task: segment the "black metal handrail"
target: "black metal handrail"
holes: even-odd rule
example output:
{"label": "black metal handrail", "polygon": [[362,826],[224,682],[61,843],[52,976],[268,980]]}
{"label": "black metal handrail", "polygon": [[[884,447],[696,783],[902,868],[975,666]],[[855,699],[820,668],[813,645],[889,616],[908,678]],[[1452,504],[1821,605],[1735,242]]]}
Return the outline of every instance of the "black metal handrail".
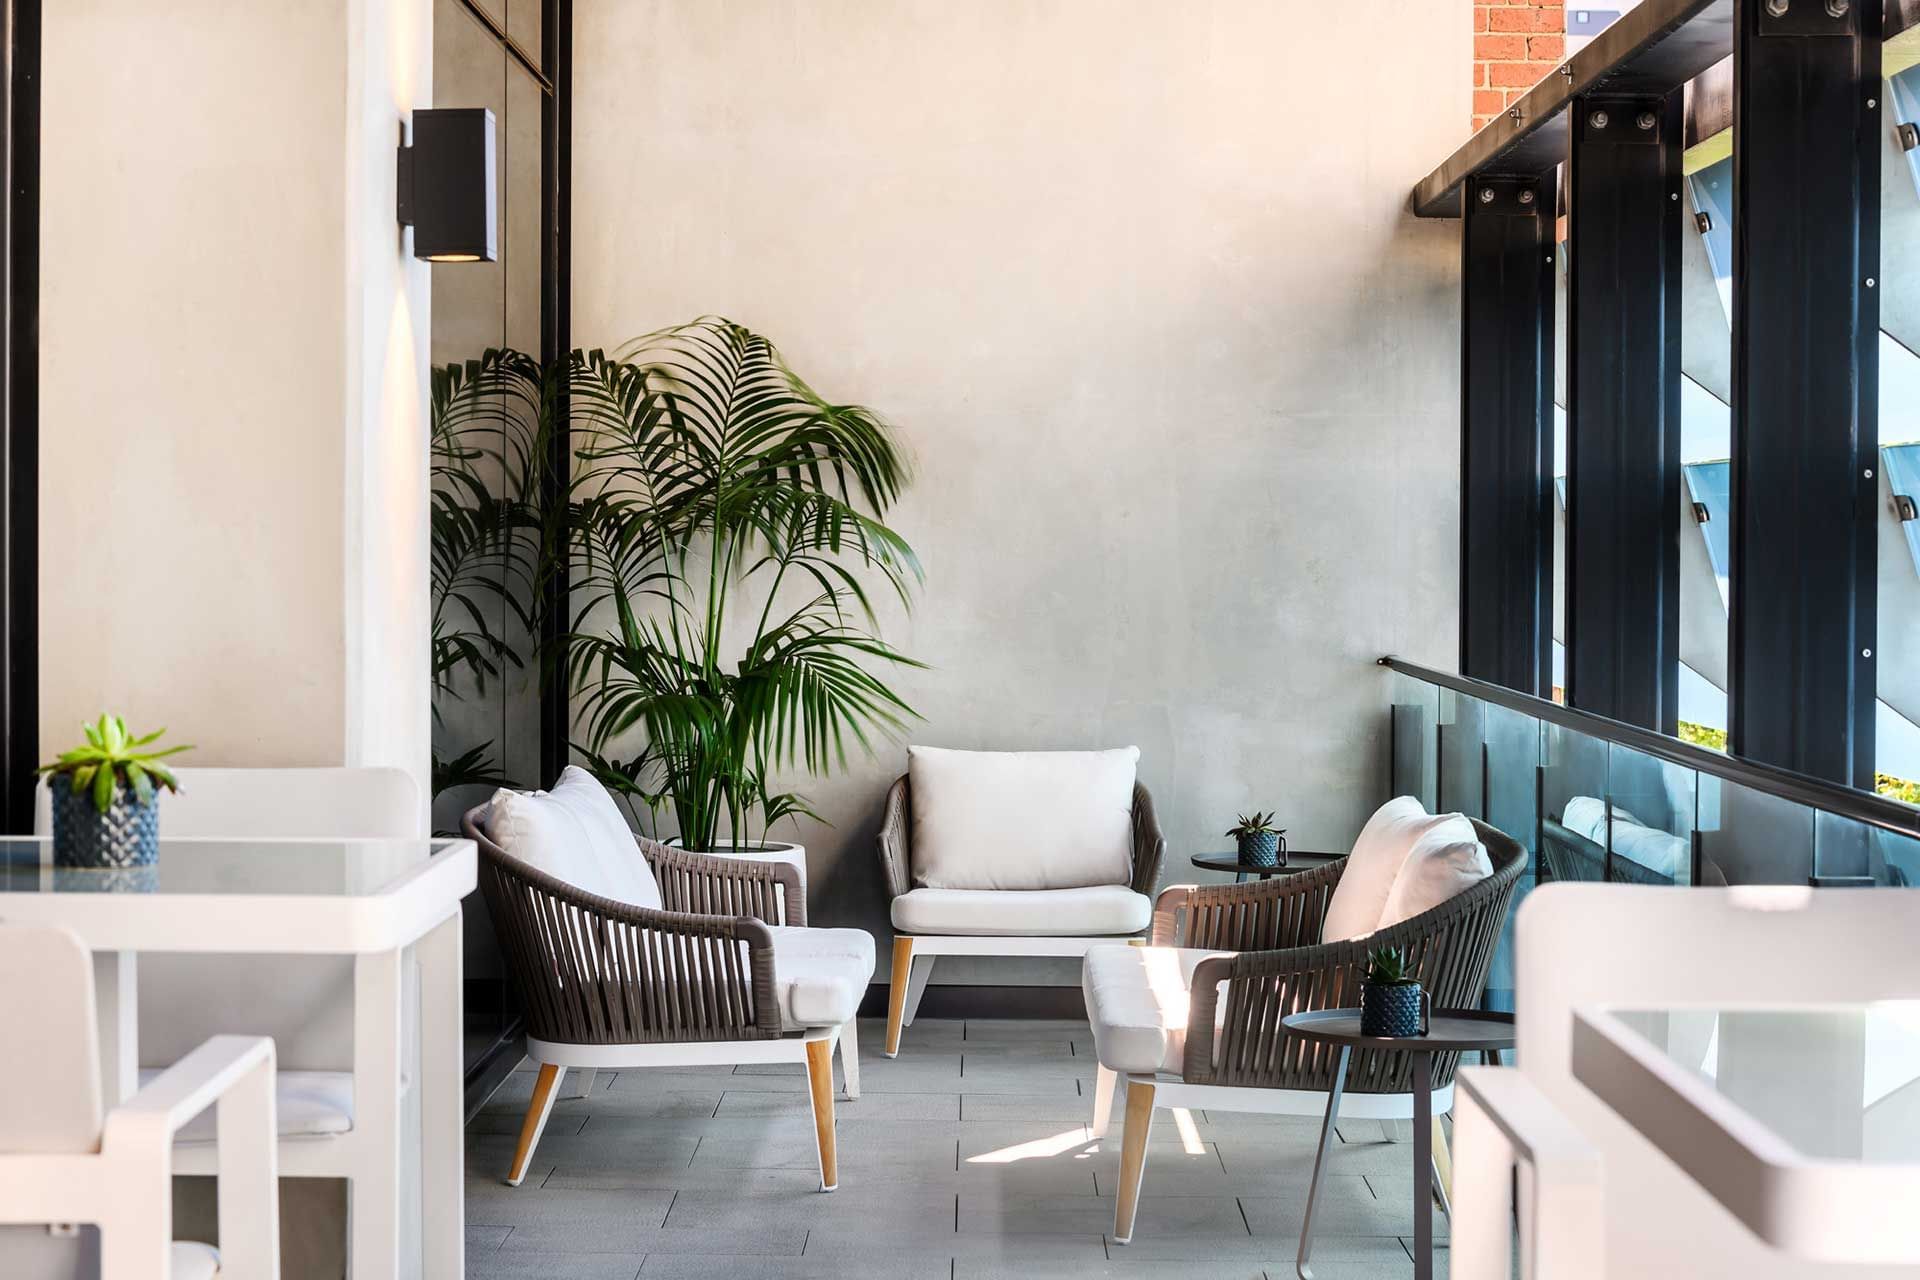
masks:
{"label": "black metal handrail", "polygon": [[1920,839],[1920,808],[1873,793],[1701,747],[1649,730],[1469,677],[1428,668],[1389,655],[1378,659],[1379,666],[1552,724],[1757,791],[1909,838]]}

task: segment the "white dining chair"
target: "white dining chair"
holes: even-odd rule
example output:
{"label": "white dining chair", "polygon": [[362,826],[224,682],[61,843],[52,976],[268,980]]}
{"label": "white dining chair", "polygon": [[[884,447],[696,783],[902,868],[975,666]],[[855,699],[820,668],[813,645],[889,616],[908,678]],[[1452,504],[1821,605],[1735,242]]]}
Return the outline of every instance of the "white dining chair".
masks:
{"label": "white dining chair", "polygon": [[[6,1027],[11,1047],[0,1059],[0,1224],[97,1224],[102,1280],[201,1280],[218,1275],[272,1279],[279,1275],[273,1041],[264,1037],[216,1035],[198,1046],[119,1105],[104,1108],[91,958],[79,938],[64,929],[0,925],[0,1026]],[[219,1248],[172,1240],[172,1181],[177,1135],[210,1108],[217,1122],[212,1165],[218,1179]]]}
{"label": "white dining chair", "polygon": [[[283,1064],[277,1082],[279,1169],[286,1178],[345,1179],[350,1197],[347,1248],[349,1273],[360,1278],[392,1275],[399,1250],[402,1047],[389,1000],[357,998],[362,989],[384,991],[402,981],[393,957],[215,956],[150,953],[139,956],[137,971],[102,976],[137,988],[140,1083],[144,1085],[189,1042],[219,1031],[273,1036]],[[160,822],[162,838],[410,839],[423,834],[427,813],[413,776],[396,768],[179,768],[180,793],[162,796]],[[174,1171],[184,1174],[215,1173],[217,1157],[204,1124],[181,1133]],[[36,829],[47,831],[48,804],[43,786],[36,811]]]}

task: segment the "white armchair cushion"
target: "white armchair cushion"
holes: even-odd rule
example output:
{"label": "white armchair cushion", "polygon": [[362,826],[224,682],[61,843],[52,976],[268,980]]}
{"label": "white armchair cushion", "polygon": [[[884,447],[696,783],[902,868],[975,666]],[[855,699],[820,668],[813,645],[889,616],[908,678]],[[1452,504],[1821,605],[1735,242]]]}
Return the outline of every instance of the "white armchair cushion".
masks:
{"label": "white armchair cushion", "polygon": [[905,933],[971,936],[1097,936],[1134,934],[1147,927],[1152,918],[1152,900],[1123,885],[1102,885],[1068,889],[1009,891],[917,888],[893,900],[890,917],[895,929]]}
{"label": "white armchair cushion", "polygon": [[1387,928],[1440,905],[1494,874],[1490,859],[1467,818],[1457,815],[1446,815],[1425,830],[1414,843],[1395,880],[1377,927]]}
{"label": "white armchair cushion", "polygon": [[1127,884],[1131,874],[1132,800],[1139,749],[1073,752],[976,752],[913,746],[908,749],[912,819],[911,870],[915,885],[935,889],[1036,890]]}
{"label": "white armchair cushion", "polygon": [[853,1018],[875,968],[875,947],[871,935],[860,929],[769,926],[773,937],[775,988],[784,1027],[788,1030],[840,1025]]}
{"label": "white armchair cushion", "polygon": [[[276,1122],[280,1137],[323,1137],[348,1133],[353,1127],[353,1081],[351,1072],[280,1070],[275,1074]],[[212,1143],[217,1135],[217,1108],[208,1108],[183,1126],[175,1138],[178,1143]],[[138,1078],[142,1089],[161,1074],[162,1070],[142,1068]]]}
{"label": "white armchair cushion", "polygon": [[[1449,898],[1470,871],[1471,856],[1455,846],[1464,845],[1478,852],[1478,865],[1486,869],[1477,879],[1491,874],[1491,865],[1469,821],[1460,814],[1429,815],[1416,797],[1402,796],[1389,801],[1374,813],[1357,838],[1327,909],[1322,931],[1323,943],[1361,938]],[[1418,845],[1421,855],[1412,865],[1412,879],[1398,900],[1393,899],[1394,891]],[[1386,920],[1391,900],[1393,910],[1407,912]],[[1436,893],[1444,894],[1436,901],[1428,901]],[[1406,909],[1423,901],[1415,911]]]}
{"label": "white armchair cushion", "polygon": [[[1119,1072],[1180,1072],[1183,1066],[1193,970],[1206,957],[1232,953],[1209,950],[1115,945],[1089,947],[1083,963],[1083,992],[1100,1065]],[[1226,983],[1221,982],[1215,1010],[1216,1027],[1224,1020]]]}
{"label": "white armchair cushion", "polygon": [[592,775],[574,765],[566,767],[552,790],[524,793],[502,788],[493,797],[488,820],[488,834],[505,852],[581,890],[632,906],[657,909],[663,904],[657,882],[613,799]]}

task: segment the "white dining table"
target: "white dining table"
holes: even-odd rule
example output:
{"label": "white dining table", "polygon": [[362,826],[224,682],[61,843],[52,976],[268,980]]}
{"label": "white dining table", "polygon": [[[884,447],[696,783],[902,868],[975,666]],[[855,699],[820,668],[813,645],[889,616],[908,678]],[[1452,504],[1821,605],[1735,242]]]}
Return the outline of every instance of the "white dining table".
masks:
{"label": "white dining table", "polygon": [[[156,865],[131,871],[56,867],[46,839],[0,839],[0,921],[60,926],[76,933],[94,955],[104,1088],[109,1106],[134,1094],[138,1078],[138,953],[159,952],[232,955],[237,963],[254,954],[351,956],[354,963],[353,1121],[351,1131],[316,1142],[282,1143],[281,1176],[349,1177],[354,1257],[372,1260],[356,1280],[386,1280],[403,1275],[400,1240],[407,1203],[403,1181],[403,1097],[409,1087],[418,1088],[421,1273],[430,1280],[456,1280],[464,1274],[463,1042],[462,899],[477,886],[477,850],[470,840],[162,839]],[[420,981],[418,1081],[412,1081],[404,1061],[405,958],[414,956]],[[214,1148],[204,1144],[178,1148],[175,1166],[180,1173],[213,1173]]]}

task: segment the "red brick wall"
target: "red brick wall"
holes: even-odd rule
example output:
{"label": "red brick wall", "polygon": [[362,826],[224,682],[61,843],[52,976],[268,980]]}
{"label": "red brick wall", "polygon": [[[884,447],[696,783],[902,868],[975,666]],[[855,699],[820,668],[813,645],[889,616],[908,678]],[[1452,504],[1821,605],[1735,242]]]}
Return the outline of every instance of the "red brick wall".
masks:
{"label": "red brick wall", "polygon": [[1498,114],[1557,65],[1564,55],[1565,18],[1563,0],[1477,0],[1474,7],[1473,128],[1477,129]]}

